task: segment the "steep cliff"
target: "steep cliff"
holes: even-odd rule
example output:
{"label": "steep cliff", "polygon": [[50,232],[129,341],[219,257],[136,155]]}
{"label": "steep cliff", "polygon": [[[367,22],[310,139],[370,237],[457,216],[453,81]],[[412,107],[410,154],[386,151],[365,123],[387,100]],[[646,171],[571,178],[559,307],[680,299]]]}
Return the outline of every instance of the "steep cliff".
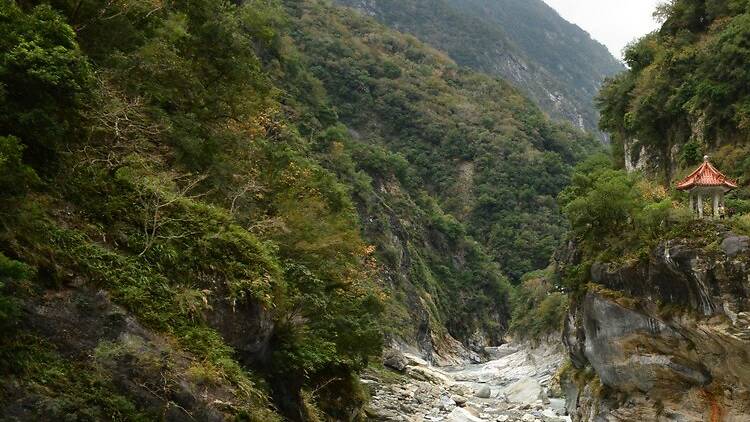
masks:
{"label": "steep cliff", "polygon": [[[733,234],[723,227],[717,225],[707,239],[679,238],[663,241],[645,257],[625,264],[596,262],[590,268],[590,284],[586,292],[575,301],[564,323],[563,341],[568,349],[574,369],[567,372],[568,407],[576,420],[590,421],[607,420],[680,420],[685,421],[744,420],[750,417],[750,289],[748,263],[750,259],[750,238]],[[576,264],[575,253],[571,253],[560,268]]]}
{"label": "steep cliff", "polygon": [[[601,126],[613,135],[615,162],[622,170],[589,170],[570,192],[572,200],[565,209],[572,220],[575,241],[559,257],[560,278],[574,293],[574,302],[565,322],[563,338],[575,369],[568,371],[569,409],[580,420],[638,420],[737,421],[749,419],[750,350],[748,248],[748,228],[747,93],[748,38],[750,31],[748,1],[676,0],[657,9],[663,27],[633,44],[624,54],[630,69],[606,83],[598,100],[602,115]],[[721,221],[702,221],[693,216],[684,194],[673,189],[675,180],[692,170],[705,154],[740,185],[725,198],[730,215]]]}

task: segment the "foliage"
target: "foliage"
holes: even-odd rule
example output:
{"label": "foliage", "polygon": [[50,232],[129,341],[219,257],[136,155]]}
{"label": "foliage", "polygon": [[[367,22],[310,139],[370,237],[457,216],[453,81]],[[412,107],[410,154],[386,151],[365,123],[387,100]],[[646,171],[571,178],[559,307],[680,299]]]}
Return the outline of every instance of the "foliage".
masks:
{"label": "foliage", "polygon": [[20,303],[18,299],[6,293],[7,289],[14,287],[15,284],[31,277],[33,273],[33,269],[27,265],[11,259],[0,253],[0,328],[7,332],[12,330],[8,327],[19,317]]}
{"label": "foliage", "polygon": [[538,340],[547,335],[555,333],[560,330],[560,325],[567,311],[568,301],[567,295],[554,289],[551,279],[552,270],[544,270],[524,275],[522,283],[515,287],[513,294],[513,318],[510,325],[510,332],[522,340]]}
{"label": "foliage", "polygon": [[[337,0],[342,4],[359,8],[388,25],[408,33],[445,52],[460,65],[492,75],[502,77],[516,86],[553,118],[585,126],[587,130],[596,130],[598,115],[591,102],[603,78],[623,70],[623,66],[601,45],[594,41],[577,27],[566,22],[551,8],[539,0],[508,0],[501,2],[482,0],[380,0],[364,3],[353,0]],[[550,97],[549,92],[559,93]]]}
{"label": "foliage", "polygon": [[563,191],[559,198],[565,214],[571,223],[573,235],[580,241],[588,259],[623,259],[628,256],[636,256],[651,246],[667,233],[692,221],[691,214],[676,206],[667,191],[637,173],[628,173],[623,170],[615,170],[612,162],[606,156],[601,155],[592,157],[577,167],[572,177],[571,185]]}
{"label": "foliage", "polygon": [[28,150],[25,156],[46,167],[54,166],[53,156],[64,139],[68,139],[80,117],[79,108],[91,88],[92,72],[88,62],[78,46],[73,29],[67,24],[64,17],[47,5],[38,5],[25,14],[15,2],[4,1],[0,6],[0,133],[20,138]]}
{"label": "foliage", "polygon": [[[640,146],[646,146],[653,161],[659,163],[665,177],[670,180],[674,161],[680,158],[681,164],[689,166],[700,160],[701,152],[708,153],[722,146],[746,142],[748,137],[747,99],[749,76],[745,70],[749,61],[747,40],[750,35],[750,19],[746,1],[677,0],[667,4],[658,11],[663,23],[660,30],[648,35],[629,46],[625,55],[630,70],[608,81],[600,93],[599,104],[602,114],[601,127],[614,135],[616,149],[621,149],[624,139],[637,139]],[[742,171],[725,166],[732,176],[746,178],[746,174]],[[672,157],[672,150],[676,145],[681,157]],[[740,157],[742,152],[737,150],[735,154]]]}
{"label": "foliage", "polygon": [[[514,280],[524,273],[545,266],[564,231],[564,224],[554,199],[567,182],[572,165],[596,147],[595,140],[570,127],[549,123],[540,111],[506,83],[459,68],[450,60],[412,38],[390,31],[353,13],[327,7],[316,1],[287,3],[290,13],[299,23],[294,33],[315,74],[324,84],[342,120],[362,135],[358,141],[388,150],[411,165],[415,172],[407,176],[398,162],[393,169],[416,197],[422,187],[439,199],[439,206],[465,224],[468,234],[477,239]],[[384,62],[403,70],[397,79],[387,75]],[[381,171],[364,162],[358,165],[372,172]]]}
{"label": "foliage", "polygon": [[[38,182],[37,176],[33,169],[27,165],[23,163],[22,157],[24,145],[20,143],[18,139],[14,137],[0,137],[0,197],[6,201],[18,196],[25,194],[32,186]],[[5,207],[0,207],[1,213]]]}
{"label": "foliage", "polygon": [[[113,382],[93,367],[86,364],[67,359],[43,338],[26,335],[20,335],[11,344],[3,344],[3,357],[11,360],[15,364],[11,371],[24,380],[24,384],[38,400],[29,411],[30,418],[64,420],[80,420],[149,421],[159,416],[141,411],[131,398],[119,394]],[[4,391],[0,386],[0,391],[13,398],[17,390]]]}
{"label": "foliage", "polygon": [[[256,373],[320,391],[319,397],[336,395],[326,390],[347,387],[327,383],[331,371],[347,378],[381,350],[382,336],[378,323],[382,298],[372,279],[371,248],[360,238],[357,215],[347,189],[334,175],[303,154],[302,139],[282,121],[274,78],[282,47],[280,10],[273,2],[251,1],[239,6],[229,2],[53,2],[49,5],[3,3],[0,74],[2,86],[0,129],[10,136],[0,137],[0,181],[4,197],[18,201],[10,206],[39,209],[37,216],[2,213],[3,252],[24,256],[41,269],[32,289],[69,289],[71,273],[108,293],[147,327],[175,338],[181,348],[216,369],[211,378],[235,387],[237,392],[257,390],[248,375]],[[256,359],[233,351],[206,318],[220,306],[243,306],[250,303],[265,309],[279,328],[274,334],[276,352],[269,367],[243,367],[237,362]],[[259,406],[253,397],[238,395],[233,412],[239,417]],[[16,315],[18,301],[1,296],[3,322]],[[73,402],[68,410],[72,414],[105,411],[107,404],[93,403],[90,411]],[[87,386],[50,383],[50,394],[60,387],[83,392]]]}

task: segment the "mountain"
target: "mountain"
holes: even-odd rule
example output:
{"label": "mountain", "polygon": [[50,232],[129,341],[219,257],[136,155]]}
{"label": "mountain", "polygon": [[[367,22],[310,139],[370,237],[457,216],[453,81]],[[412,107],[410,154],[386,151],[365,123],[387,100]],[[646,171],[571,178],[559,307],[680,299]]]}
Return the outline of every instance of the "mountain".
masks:
{"label": "mountain", "polygon": [[[561,376],[574,420],[750,420],[747,400],[750,395],[749,321],[750,293],[747,265],[750,260],[750,188],[748,107],[750,74],[750,10],[746,1],[675,0],[657,9],[663,23],[660,29],[636,42],[624,54],[630,69],[606,82],[597,102],[602,111],[602,127],[612,134],[614,161],[602,156],[582,164],[572,178],[573,182],[560,197],[561,206],[569,219],[572,232],[566,247],[560,250],[555,259],[559,281],[572,300],[564,323],[563,337],[572,363]],[[686,194],[675,189],[676,182],[699,166],[706,154],[714,165],[740,185],[723,199],[727,214],[720,219],[699,219]]]}
{"label": "mountain", "polygon": [[0,420],[43,420],[350,420],[362,417],[368,396],[357,375],[365,370],[380,371],[384,344],[417,350],[434,363],[457,363],[480,358],[485,346],[501,344],[511,321],[513,284],[527,271],[545,266],[567,228],[555,198],[569,183],[573,166],[599,147],[592,136],[552,120],[508,82],[458,65],[450,57],[417,39],[325,1],[141,1],[56,1],[0,2],[0,242]]}
{"label": "mountain", "polygon": [[594,132],[598,131],[598,112],[592,103],[604,79],[624,70],[624,66],[611,55],[607,49],[579,27],[566,21],[541,0],[337,0],[338,3],[353,7],[403,32],[409,33],[443,51],[459,64],[489,74],[501,76],[520,89],[553,118],[571,122],[574,126]]}

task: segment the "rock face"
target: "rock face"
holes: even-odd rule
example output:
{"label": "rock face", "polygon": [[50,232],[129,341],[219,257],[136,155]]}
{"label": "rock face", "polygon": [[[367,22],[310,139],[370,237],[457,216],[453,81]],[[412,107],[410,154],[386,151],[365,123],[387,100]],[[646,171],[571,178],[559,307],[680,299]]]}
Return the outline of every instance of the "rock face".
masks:
{"label": "rock face", "polygon": [[[239,401],[233,387],[219,382],[207,384],[194,375],[196,357],[176,348],[172,340],[145,328],[123,309],[112,303],[107,293],[83,288],[51,292],[43,297],[25,304],[24,328],[45,341],[51,347],[76,364],[81,372],[87,368],[94,367],[99,375],[113,386],[115,392],[136,402],[142,411],[165,421],[195,420],[217,422],[235,419],[230,411],[233,404]],[[11,379],[0,379],[0,390],[8,395],[10,405],[0,408],[0,420],[25,421],[62,420],[60,404],[42,391],[25,389]],[[48,409],[45,415],[38,414],[39,409]]]}
{"label": "rock face", "polygon": [[570,311],[564,325],[563,340],[574,367],[581,371],[592,368],[601,384],[595,378],[585,385],[574,385],[573,381],[564,382],[568,397],[568,407],[576,421],[652,420],[711,421],[718,420],[739,421],[750,420],[750,257],[747,238],[725,233],[720,236],[720,247],[695,247],[689,241],[675,240],[662,243],[642,262],[618,266],[600,263],[591,266],[591,280],[596,284]]}

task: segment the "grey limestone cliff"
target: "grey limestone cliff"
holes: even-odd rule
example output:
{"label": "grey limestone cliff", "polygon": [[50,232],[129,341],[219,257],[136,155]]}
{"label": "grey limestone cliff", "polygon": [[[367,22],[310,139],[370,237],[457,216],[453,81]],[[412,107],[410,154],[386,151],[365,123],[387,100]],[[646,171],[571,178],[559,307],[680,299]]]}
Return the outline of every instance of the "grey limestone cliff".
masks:
{"label": "grey limestone cliff", "polygon": [[564,325],[563,339],[576,372],[595,375],[567,378],[568,406],[575,421],[655,420],[696,421],[718,420],[737,421],[750,420],[750,251],[747,238],[723,232],[716,243],[700,246],[689,240],[677,239],[661,242],[646,258],[627,264],[595,263],[591,269],[592,285],[570,310]]}

